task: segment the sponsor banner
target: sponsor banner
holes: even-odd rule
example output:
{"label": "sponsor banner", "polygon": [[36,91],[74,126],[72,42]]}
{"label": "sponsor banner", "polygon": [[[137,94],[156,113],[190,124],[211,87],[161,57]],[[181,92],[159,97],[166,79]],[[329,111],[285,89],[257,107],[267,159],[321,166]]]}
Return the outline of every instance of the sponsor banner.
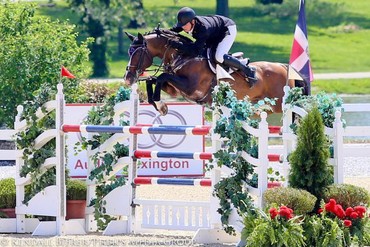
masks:
{"label": "sponsor banner", "polygon": [[[169,104],[169,110],[167,116],[160,116],[158,112],[154,110],[152,105],[144,104],[139,107],[138,123],[143,124],[187,125],[203,125],[203,107],[199,105],[185,104]],[[204,173],[204,161],[196,160],[175,159],[170,158],[168,159],[140,159],[138,163],[139,167],[138,172],[138,176],[202,176]],[[204,136],[190,136],[151,134],[153,135],[138,135],[138,148],[144,150],[160,151],[193,152],[204,152]],[[83,150],[81,151],[76,150],[76,143],[81,141],[82,136],[87,137],[90,133],[67,133],[66,146],[67,144],[67,159],[69,172],[71,177],[86,177],[87,173],[87,152]],[[80,124],[86,117],[88,112],[92,106],[81,104],[68,104],[65,110],[65,124]],[[125,112],[128,121],[129,114]],[[128,145],[128,141],[124,142]]]}

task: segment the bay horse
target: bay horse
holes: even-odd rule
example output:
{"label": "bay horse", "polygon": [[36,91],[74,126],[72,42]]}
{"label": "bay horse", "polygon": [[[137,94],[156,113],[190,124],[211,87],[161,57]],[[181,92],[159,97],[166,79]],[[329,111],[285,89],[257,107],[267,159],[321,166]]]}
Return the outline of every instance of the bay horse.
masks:
{"label": "bay horse", "polygon": [[[131,85],[136,82],[144,71],[153,64],[153,58],[157,57],[161,59],[161,66],[164,71],[157,77],[148,78],[147,83],[148,101],[163,115],[167,114],[168,109],[166,104],[160,100],[160,92],[162,90],[175,98],[179,93],[186,99],[201,104],[212,104],[212,93],[213,89],[217,84],[216,74],[211,70],[208,61],[207,56],[189,57],[183,55],[178,51],[169,45],[170,40],[179,40],[183,42],[192,42],[189,38],[171,31],[158,28],[144,35],[140,34],[136,37],[128,33],[125,34],[132,40],[129,50],[130,60],[128,64],[124,78],[126,84]],[[250,63],[249,65],[256,67],[256,77],[259,79],[250,87],[246,78],[240,71],[232,71],[230,74],[233,79],[226,79],[222,81],[228,81],[235,92],[238,99],[242,99],[248,95],[251,102],[256,102],[267,97],[267,98],[276,100],[276,104],[271,106],[272,111],[276,113],[282,112],[282,98],[284,94],[283,88],[286,84],[291,87],[295,87],[295,81],[287,79],[287,64],[262,61]],[[153,91],[152,84],[155,84],[154,96]],[[296,86],[305,87],[301,84]]]}

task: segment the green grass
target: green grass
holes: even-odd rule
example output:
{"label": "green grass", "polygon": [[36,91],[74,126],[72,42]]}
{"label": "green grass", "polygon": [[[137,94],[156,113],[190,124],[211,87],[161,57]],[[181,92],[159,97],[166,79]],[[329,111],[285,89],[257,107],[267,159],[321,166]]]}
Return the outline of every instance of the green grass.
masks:
{"label": "green grass", "polygon": [[[331,9],[317,8],[313,11],[312,3],[317,5],[317,1],[306,1],[307,23],[309,41],[310,57],[314,73],[335,72],[349,72],[370,71],[370,57],[368,53],[370,46],[369,38],[370,34],[370,0],[349,1],[345,0],[319,0],[320,4],[336,4],[340,7]],[[241,51],[253,61],[265,60],[288,63],[293,39],[293,34],[298,14],[298,0],[294,16],[290,18],[279,18],[259,14],[255,5],[255,0],[229,0],[230,17],[236,21],[238,28],[238,35],[231,52]],[[192,6],[199,15],[214,14],[216,1],[184,0],[178,1],[178,5],[174,5],[174,1],[152,0],[143,0],[146,13],[153,12],[148,21],[148,28],[140,30],[125,30],[134,34],[151,30],[155,27],[157,23],[162,21],[162,27],[168,27],[175,23],[177,9],[183,6]],[[342,91],[347,92],[369,93],[370,81],[363,79],[351,80],[321,81],[315,81],[313,85],[314,90]],[[128,61],[127,54],[117,55],[116,34],[114,29],[112,39],[109,45],[109,56],[110,78],[122,77]],[[73,23],[78,23],[78,18],[68,7],[65,1],[55,1],[57,7],[40,7],[39,14],[50,16],[54,19],[67,20]],[[356,28],[346,31],[348,25]],[[167,20],[161,20],[162,15],[166,15]],[[131,43],[126,39],[125,48]]]}
{"label": "green grass", "polygon": [[322,91],[339,94],[370,94],[370,78],[365,78],[367,79],[348,79],[326,80],[317,80],[312,83],[312,93],[314,94],[320,91]]}

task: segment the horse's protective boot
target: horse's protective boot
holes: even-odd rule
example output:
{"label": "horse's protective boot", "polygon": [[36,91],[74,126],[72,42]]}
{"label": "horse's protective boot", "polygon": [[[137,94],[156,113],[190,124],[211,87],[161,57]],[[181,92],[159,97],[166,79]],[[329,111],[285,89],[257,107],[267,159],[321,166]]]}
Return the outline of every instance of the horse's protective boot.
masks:
{"label": "horse's protective boot", "polygon": [[250,86],[252,87],[257,80],[256,73],[256,71],[254,67],[245,66],[245,65],[241,63],[238,59],[231,56],[227,54],[225,54],[223,58],[224,58],[224,60],[223,64],[230,67],[238,69],[244,72],[244,73],[248,78]]}

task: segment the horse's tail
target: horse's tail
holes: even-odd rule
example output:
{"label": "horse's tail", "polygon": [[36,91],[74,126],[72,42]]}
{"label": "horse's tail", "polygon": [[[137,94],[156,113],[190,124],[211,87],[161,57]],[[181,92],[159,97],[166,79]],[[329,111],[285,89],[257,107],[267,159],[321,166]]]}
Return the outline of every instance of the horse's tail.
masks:
{"label": "horse's tail", "polygon": [[[303,94],[304,95],[309,95],[310,93],[310,85],[306,82],[307,81],[302,78],[304,78],[302,74],[298,71],[295,70],[295,72],[299,74],[299,76],[304,80],[299,80],[295,79],[294,81],[296,82],[294,83],[295,87],[297,87],[302,88]],[[288,66],[290,65],[286,64],[283,64],[283,65],[286,69],[288,74],[288,68],[289,68]]]}

